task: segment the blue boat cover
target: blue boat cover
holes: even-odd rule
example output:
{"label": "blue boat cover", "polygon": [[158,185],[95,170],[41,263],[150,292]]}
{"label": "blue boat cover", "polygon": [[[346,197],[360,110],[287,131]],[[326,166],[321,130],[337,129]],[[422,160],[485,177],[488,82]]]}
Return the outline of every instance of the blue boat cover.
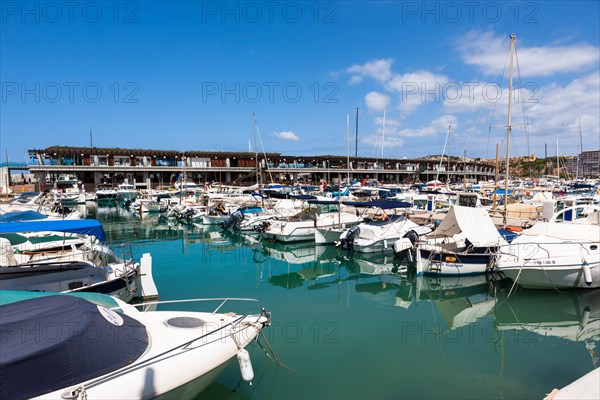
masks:
{"label": "blue boat cover", "polygon": [[332,199],[320,200],[316,200],[318,199],[312,200],[308,200],[308,203],[311,204],[340,204],[340,201],[336,198],[330,198]]}
{"label": "blue boat cover", "polygon": [[509,243],[511,243],[514,238],[518,236],[519,236],[519,234],[505,229],[500,228],[502,229],[498,229],[498,231],[503,238]]}
{"label": "blue boat cover", "polygon": [[317,197],[312,195],[298,194],[300,195],[290,195],[290,197],[294,199],[305,200],[313,200],[317,199]]}
{"label": "blue boat cover", "polygon": [[4,214],[0,215],[0,223],[37,220],[46,219],[47,217],[46,215],[36,212],[32,210],[26,211],[18,211],[8,212]]}
{"label": "blue boat cover", "polygon": [[0,306],[0,399],[17,399],[28,398],[77,385],[87,380],[104,375],[130,364],[142,355],[148,346],[148,337],[145,326],[125,314],[118,314],[80,298],[71,296],[56,295],[47,297],[38,297],[6,305]]}
{"label": "blue boat cover", "polygon": [[47,231],[73,233],[83,234],[95,236],[100,242],[104,242],[106,239],[101,223],[96,220],[90,219],[84,219],[82,220],[48,220],[38,221],[20,222],[0,223],[0,234],[7,233],[37,232],[42,231]]}
{"label": "blue boat cover", "polygon": [[357,207],[374,207],[382,209],[407,208],[411,207],[411,203],[399,201],[381,200],[374,200],[372,201],[362,202],[348,201],[344,201],[343,204],[352,206]]}

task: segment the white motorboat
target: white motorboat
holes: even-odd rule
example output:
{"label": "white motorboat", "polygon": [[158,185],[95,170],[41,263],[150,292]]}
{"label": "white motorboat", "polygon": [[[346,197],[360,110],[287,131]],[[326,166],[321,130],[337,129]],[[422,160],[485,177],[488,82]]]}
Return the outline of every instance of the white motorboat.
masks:
{"label": "white motorboat", "polygon": [[270,315],[265,310],[242,314],[219,311],[234,301],[252,299],[216,299],[218,306],[210,312],[185,311],[140,311],[133,306],[109,297],[96,295],[88,300],[71,295],[54,295],[41,297],[36,293],[2,292],[2,299],[0,327],[3,333],[3,344],[0,348],[0,394],[1,398],[80,399],[149,399],[159,397],[178,399],[192,399],[213,382],[233,358],[238,357],[243,378],[249,382],[254,378],[249,354],[246,348],[270,322]]}
{"label": "white motorboat", "polygon": [[[42,214],[48,218],[59,219],[79,219],[83,217],[85,213],[85,206],[69,207],[55,203],[53,194],[49,193],[29,193],[21,195],[8,204],[4,204],[0,205],[0,215],[5,215],[12,212],[22,212],[31,211]],[[2,222],[3,218],[0,218],[0,222]]]}
{"label": "white motorboat", "polygon": [[458,206],[453,206],[437,228],[426,236],[424,240],[411,240],[409,244],[406,238],[394,245],[397,251],[408,248],[412,243],[415,247],[417,275],[427,274],[440,275],[458,275],[483,274],[490,271],[494,266],[495,256],[500,246],[508,244],[493,223],[486,210],[482,208]]}
{"label": "white motorboat", "polygon": [[84,220],[51,220],[5,223],[0,224],[0,290],[25,290],[43,292],[92,292],[112,294],[126,301],[136,298],[145,299],[158,297],[155,285],[152,278],[152,262],[150,254],[144,254],[140,263],[135,263],[132,258],[131,248],[124,250],[122,259],[118,258],[110,248],[101,244],[105,240],[102,226],[98,221],[88,219]]}
{"label": "white motorboat", "polygon": [[86,200],[85,190],[83,188],[82,183],[75,175],[68,174],[64,175],[60,175],[56,181],[55,181],[53,189],[51,190],[55,203],[62,204],[84,204]]}
{"label": "white motorboat", "polygon": [[117,199],[120,201],[128,200],[132,202],[137,198],[138,193],[134,185],[130,183],[124,182],[126,183],[122,183],[117,186]]}
{"label": "white motorboat", "polygon": [[173,184],[175,185],[173,185],[177,192],[189,194],[193,194],[198,193],[203,190],[203,187],[190,180],[186,180],[188,181],[178,181]]}
{"label": "white motorboat", "polygon": [[[510,245],[502,247],[496,262],[496,269],[512,279],[525,288],[542,289],[596,288],[600,287],[600,212],[597,206],[578,206],[566,208],[557,213],[547,222],[539,222],[529,229],[523,231],[521,235],[512,241]],[[576,218],[577,213],[580,218]]]}
{"label": "white motorboat", "polygon": [[263,208],[261,212],[249,213],[244,213],[242,220],[232,215],[229,220],[224,223],[223,228],[226,229],[232,228],[241,232],[248,233],[259,233],[264,231],[270,223],[269,220],[280,219],[285,219],[302,212],[302,203],[292,199],[278,199],[276,203],[272,204],[269,202],[265,203],[265,206],[270,208]]}
{"label": "white motorboat", "polygon": [[276,220],[268,221],[263,234],[265,238],[285,242],[314,241],[316,228],[333,227],[349,227],[357,224],[363,219],[354,213],[339,210],[342,205],[336,200],[309,200],[309,207],[295,216],[286,220]]}
{"label": "white motorboat", "polygon": [[95,191],[96,195],[96,200],[99,201],[116,201],[117,199],[117,192],[111,185],[107,184],[98,184]]}
{"label": "white motorboat", "polygon": [[345,231],[340,237],[339,246],[344,247],[351,251],[356,251],[364,253],[385,252],[392,252],[394,243],[405,236],[409,231],[413,231],[418,235],[422,235],[432,231],[430,228],[425,226],[420,226],[409,220],[404,214],[389,214],[384,210],[389,210],[404,209],[410,206],[407,202],[385,201],[372,201],[370,202],[345,202],[345,204],[352,205],[356,207],[374,207],[379,210],[376,214],[364,219],[365,221]]}

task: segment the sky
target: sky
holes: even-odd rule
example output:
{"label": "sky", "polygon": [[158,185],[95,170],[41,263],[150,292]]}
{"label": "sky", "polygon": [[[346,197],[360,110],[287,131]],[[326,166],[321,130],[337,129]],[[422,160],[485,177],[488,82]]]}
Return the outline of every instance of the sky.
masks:
{"label": "sky", "polygon": [[[57,145],[179,150],[279,152],[285,155],[357,155],[365,157],[413,158],[439,154],[494,158],[496,145],[505,153],[508,100],[510,34],[516,34],[516,54],[514,58],[510,156],[543,155],[575,155],[582,150],[600,150],[600,10],[598,1],[427,2],[415,1],[268,1],[264,2],[180,1],[79,1],[27,2],[2,0],[0,30],[0,161],[26,161],[27,150]],[[358,107],[358,142],[355,128]]]}

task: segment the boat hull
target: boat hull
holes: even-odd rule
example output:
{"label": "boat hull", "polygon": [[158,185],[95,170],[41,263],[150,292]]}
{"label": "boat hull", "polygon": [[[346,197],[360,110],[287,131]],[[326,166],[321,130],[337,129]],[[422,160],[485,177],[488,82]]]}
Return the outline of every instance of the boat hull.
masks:
{"label": "boat hull", "polygon": [[472,275],[480,275],[491,271],[493,264],[493,256],[490,254],[466,254],[439,252],[434,250],[420,247],[422,248],[417,248],[416,266],[417,270],[417,275],[438,275],[449,276]]}
{"label": "boat hull", "polygon": [[[250,315],[243,317],[238,315],[188,312],[149,312],[137,319],[145,325],[152,337],[150,350],[133,363],[96,380],[98,384],[89,384],[95,380],[82,383],[88,399],[122,399],[126,398],[149,399],[159,398],[170,399],[186,399],[195,397],[213,382],[239,351],[255,339],[267,320],[263,315]],[[79,383],[43,395],[38,398],[51,399],[60,398],[65,391],[77,388]],[[178,318],[173,317],[203,322],[199,325],[172,326],[167,322]],[[164,352],[171,348],[170,354]]]}
{"label": "boat hull", "polygon": [[315,244],[322,245],[326,244],[330,244],[338,242],[343,231],[342,229],[336,228],[316,228],[314,236]]}
{"label": "boat hull", "polygon": [[505,275],[515,281],[521,286],[527,289],[571,289],[578,288],[589,289],[600,288],[600,262],[590,266],[591,278],[591,284],[586,284],[584,273],[581,264],[577,265],[544,267],[534,266],[502,266],[499,270]]}
{"label": "boat hull", "polygon": [[392,238],[388,238],[371,241],[362,241],[359,239],[355,242],[353,246],[353,250],[362,253],[374,253],[389,252],[393,252],[393,245],[400,237],[394,237]]}
{"label": "boat hull", "polygon": [[[86,268],[77,268],[49,271],[42,270],[36,273],[24,269],[22,273],[1,273],[0,278],[0,290],[21,290],[41,292],[91,292],[111,295],[127,302],[133,300],[137,274],[134,270],[129,271],[127,281],[119,273],[109,272],[102,267],[88,267]],[[16,270],[21,268],[7,268],[7,270]]]}

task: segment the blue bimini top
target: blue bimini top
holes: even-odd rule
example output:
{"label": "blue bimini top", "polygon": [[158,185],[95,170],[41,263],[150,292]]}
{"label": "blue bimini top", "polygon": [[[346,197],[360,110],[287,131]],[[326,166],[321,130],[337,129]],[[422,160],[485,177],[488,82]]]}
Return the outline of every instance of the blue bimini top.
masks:
{"label": "blue bimini top", "polygon": [[93,219],[83,219],[81,220],[47,220],[37,221],[0,223],[0,234],[5,233],[13,233],[32,232],[49,231],[84,234],[95,236],[100,242],[104,242],[106,239],[104,231],[100,222]]}

